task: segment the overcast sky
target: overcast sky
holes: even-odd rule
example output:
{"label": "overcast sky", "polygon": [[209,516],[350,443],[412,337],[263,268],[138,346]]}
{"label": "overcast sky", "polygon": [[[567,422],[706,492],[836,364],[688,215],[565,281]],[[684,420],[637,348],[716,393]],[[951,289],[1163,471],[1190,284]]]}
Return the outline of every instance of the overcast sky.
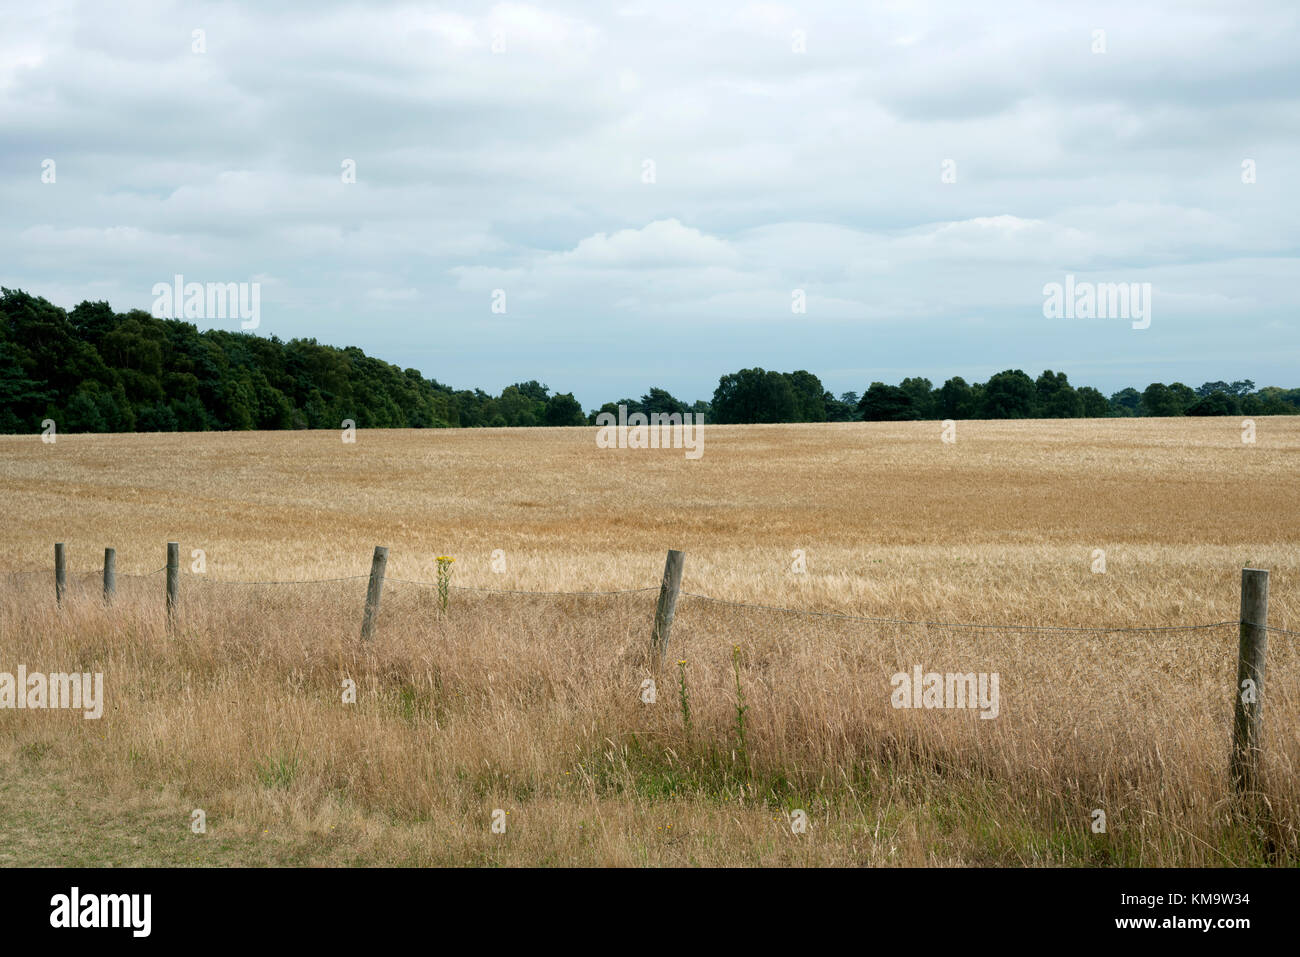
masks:
{"label": "overcast sky", "polygon": [[[2,0],[0,22],[0,281],[70,307],[87,298],[150,310],[155,282],[260,282],[262,333],[354,346],[454,386],[491,390],[534,377],[590,407],[659,385],[688,400],[710,397],[720,374],[750,366],[815,372],[834,393],[913,375],[982,379],[1003,368],[1056,369],[1108,391],[1158,381],[1252,378],[1259,384],[1300,386],[1297,183],[1300,170],[1300,4],[1281,2],[1053,3],[545,3],[36,3]],[[1045,318],[1043,286],[1070,274],[1079,282],[1151,282],[1154,297],[1148,329],[1121,319]],[[504,290],[505,314],[492,312],[493,290]],[[792,311],[796,289],[805,291],[806,313]],[[345,161],[355,161],[356,183],[343,182]],[[237,320],[197,323],[238,329]]]}

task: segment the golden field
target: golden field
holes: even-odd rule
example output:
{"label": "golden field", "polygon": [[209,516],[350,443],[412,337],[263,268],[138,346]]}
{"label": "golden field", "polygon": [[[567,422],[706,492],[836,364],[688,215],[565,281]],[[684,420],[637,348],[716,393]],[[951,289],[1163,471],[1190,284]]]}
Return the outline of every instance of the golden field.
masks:
{"label": "golden field", "polygon": [[[0,863],[785,864],[1294,864],[1299,860],[1300,638],[1272,633],[1265,690],[1265,791],[1249,815],[1233,799],[1227,775],[1241,567],[1271,569],[1270,625],[1300,632],[1300,419],[1262,417],[1252,446],[1234,419],[962,422],[948,445],[935,422],[706,427],[703,458],[690,462],[680,450],[598,450],[593,429],[361,431],[352,445],[333,432],[132,435],[0,436],[0,669],[103,672],[108,705],[101,721],[54,711],[0,711]],[[890,707],[890,675],[919,665],[938,672],[998,672],[1000,715]],[[668,547],[686,551],[683,596],[655,703],[641,701],[657,584]],[[375,544],[391,548],[375,640],[358,642],[366,573]],[[160,569],[168,540],[182,543],[182,601],[174,634],[165,627]],[[980,628],[859,621],[713,603],[700,596],[844,615],[986,625]],[[103,547],[116,547],[120,594],[110,609],[97,596]],[[71,588],[63,610],[54,607],[53,542],[67,543]],[[1026,626],[1163,627],[1218,623],[1213,629],[1132,632],[1032,631]],[[447,610],[432,587],[439,554],[456,557]],[[640,589],[627,595],[523,595],[518,592]],[[222,582],[334,579],[317,585],[247,585]],[[196,808],[207,813],[207,834],[189,829]],[[808,831],[791,833],[793,811],[807,812]],[[206,571],[190,572],[192,549],[205,552]],[[341,702],[343,681],[356,682],[356,704]],[[1096,809],[1106,811],[1106,834],[1089,827]],[[491,831],[494,810],[505,811],[506,833]]]}

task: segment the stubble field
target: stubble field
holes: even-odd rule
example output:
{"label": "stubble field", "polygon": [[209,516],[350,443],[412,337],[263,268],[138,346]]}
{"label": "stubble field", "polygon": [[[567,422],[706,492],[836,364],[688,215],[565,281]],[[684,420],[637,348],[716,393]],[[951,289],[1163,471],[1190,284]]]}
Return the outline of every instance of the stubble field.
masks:
{"label": "stubble field", "polygon": [[[1270,626],[1300,632],[1300,420],[1263,417],[1252,445],[1233,419],[958,422],[956,443],[942,443],[938,423],[706,427],[703,458],[688,461],[681,450],[599,450],[592,429],[361,431],[350,445],[336,432],[0,437],[0,670],[103,672],[107,705],[100,721],[61,711],[0,710],[0,864],[924,864],[1295,865],[1300,814],[1300,637],[1269,633],[1263,790],[1247,808],[1231,794],[1228,765],[1241,567],[1271,570]],[[891,675],[923,671],[998,674],[999,711],[893,708]],[[656,672],[648,641],[666,549],[685,551],[685,577],[666,667]],[[390,547],[383,603],[372,642],[357,639],[373,546]],[[169,633],[160,570],[168,540],[182,543],[181,604]],[[106,608],[98,589],[104,547],[117,548],[118,597]],[[56,609],[52,566],[55,541],[69,550],[69,594]],[[447,609],[433,586],[440,554],[456,557]],[[203,810],[207,833],[193,833],[194,810]]]}

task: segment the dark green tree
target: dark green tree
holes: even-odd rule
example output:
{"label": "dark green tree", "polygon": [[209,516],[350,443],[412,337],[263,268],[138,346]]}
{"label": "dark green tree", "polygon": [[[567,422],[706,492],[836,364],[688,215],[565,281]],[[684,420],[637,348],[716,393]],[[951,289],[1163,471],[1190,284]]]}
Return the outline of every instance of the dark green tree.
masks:
{"label": "dark green tree", "polygon": [[795,397],[789,379],[780,373],[753,368],[722,376],[712,399],[712,409],[715,420],[720,423],[771,423],[792,421],[795,411]]}
{"label": "dark green tree", "polygon": [[844,393],[840,398],[836,398],[831,392],[827,391],[823,396],[823,406],[826,411],[827,421],[838,422],[854,421],[859,419],[859,414],[856,407],[859,400],[857,393],[853,392]]}
{"label": "dark green tree", "polygon": [[557,393],[549,398],[546,403],[544,415],[544,421],[547,426],[573,426],[586,424],[586,418],[579,403],[571,393]]}
{"label": "dark green tree", "polygon": [[1141,405],[1142,415],[1150,417],[1166,417],[1183,416],[1184,406],[1178,393],[1163,383],[1152,383],[1142,393]]}
{"label": "dark green tree", "polygon": [[821,422],[827,420],[827,412],[825,402],[825,391],[819,378],[806,370],[799,370],[785,375],[793,393],[795,406],[794,410],[793,421],[808,422]]}
{"label": "dark green tree", "polygon": [[900,387],[888,385],[880,382],[873,382],[859,401],[858,410],[862,419],[866,421],[887,421],[916,420],[920,418],[919,412],[914,408],[911,396]]}
{"label": "dark green tree", "polygon": [[1034,380],[1019,369],[1000,372],[991,377],[984,386],[982,412],[983,418],[994,419],[1032,418],[1035,411],[1036,386]]}
{"label": "dark green tree", "polygon": [[1236,396],[1220,391],[1214,391],[1200,398],[1187,409],[1185,414],[1191,416],[1223,416],[1236,415],[1240,413],[1240,403]]}
{"label": "dark green tree", "polygon": [[1097,418],[1108,417],[1112,414],[1110,403],[1102,392],[1090,386],[1083,386],[1076,389],[1082,408],[1082,416],[1086,418]]}
{"label": "dark green tree", "polygon": [[1083,413],[1083,404],[1077,392],[1069,383],[1065,373],[1054,373],[1050,370],[1045,370],[1035,382],[1035,415],[1046,418],[1069,418],[1080,417]]}
{"label": "dark green tree", "polygon": [[1113,415],[1120,417],[1134,417],[1141,414],[1141,404],[1142,394],[1132,387],[1128,387],[1113,394],[1110,398],[1110,403]]}
{"label": "dark green tree", "polygon": [[910,377],[902,380],[899,386],[911,399],[912,406],[919,418],[928,420],[938,418],[939,401],[932,384],[928,378],[916,377]]}
{"label": "dark green tree", "polygon": [[949,378],[937,392],[937,403],[940,416],[945,419],[968,419],[974,417],[977,407],[974,390],[961,376]]}
{"label": "dark green tree", "polygon": [[639,411],[646,414],[657,413],[680,414],[689,411],[689,407],[683,402],[677,399],[664,389],[653,387],[643,396],[635,409],[629,407],[629,415],[634,411]]}
{"label": "dark green tree", "polygon": [[1178,414],[1184,414],[1186,410],[1197,401],[1197,395],[1193,389],[1180,382],[1174,382],[1169,385],[1169,389],[1175,400],[1178,404],[1180,410]]}

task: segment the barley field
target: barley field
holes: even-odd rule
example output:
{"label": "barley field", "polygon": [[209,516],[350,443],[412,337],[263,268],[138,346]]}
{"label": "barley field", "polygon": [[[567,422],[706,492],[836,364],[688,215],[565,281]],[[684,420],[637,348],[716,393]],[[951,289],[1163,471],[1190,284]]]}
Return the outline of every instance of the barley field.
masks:
{"label": "barley field", "polygon": [[[100,721],[70,711],[0,710],[0,864],[823,865],[1292,865],[1300,861],[1300,653],[1300,534],[1300,420],[1261,417],[1254,445],[1231,418],[961,422],[950,445],[935,422],[706,427],[702,459],[674,450],[596,449],[593,429],[394,431],[253,433],[0,436],[0,670],[102,672],[106,701]],[[1271,570],[1262,791],[1236,799],[1227,776],[1242,567]],[[891,676],[914,670],[999,675],[999,711],[893,708]],[[683,589],[664,667],[649,652],[655,602],[667,548],[685,551]],[[373,546],[391,549],[373,640],[358,640]],[[161,574],[168,540],[181,543],[180,605],[169,630]],[[118,593],[109,607],[100,596],[100,562],[107,546],[117,549]],[[70,583],[61,609],[53,592],[53,543],[66,542]],[[438,555],[455,557],[445,608],[436,587]]]}

